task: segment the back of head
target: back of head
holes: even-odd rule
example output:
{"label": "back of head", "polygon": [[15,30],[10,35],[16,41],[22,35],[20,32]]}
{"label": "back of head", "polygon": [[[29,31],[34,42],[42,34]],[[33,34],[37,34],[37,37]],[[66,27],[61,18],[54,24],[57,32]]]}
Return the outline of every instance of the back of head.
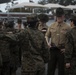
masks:
{"label": "back of head", "polygon": [[24,21],[23,23],[24,27],[27,27],[28,24],[26,24],[28,23]]}
{"label": "back of head", "polygon": [[0,20],[0,25],[2,25],[2,20]]}
{"label": "back of head", "polygon": [[38,21],[37,16],[36,15],[32,15],[27,17],[27,22],[30,28],[31,27],[35,27]]}
{"label": "back of head", "polygon": [[9,21],[5,23],[6,30],[8,28],[13,28],[14,26],[14,21]]}
{"label": "back of head", "polygon": [[18,24],[21,24],[22,22],[23,21],[19,18],[17,21]]}
{"label": "back of head", "polygon": [[60,17],[65,14],[63,8],[60,7],[56,9],[56,16],[59,17]]}
{"label": "back of head", "polygon": [[39,20],[44,23],[48,22],[49,18],[46,14],[39,14],[38,17]]}
{"label": "back of head", "polygon": [[73,22],[76,27],[76,14],[71,14],[71,19],[69,20],[73,21]]}
{"label": "back of head", "polygon": [[8,23],[8,27],[11,28],[15,27],[14,26],[14,22],[13,21],[9,21]]}

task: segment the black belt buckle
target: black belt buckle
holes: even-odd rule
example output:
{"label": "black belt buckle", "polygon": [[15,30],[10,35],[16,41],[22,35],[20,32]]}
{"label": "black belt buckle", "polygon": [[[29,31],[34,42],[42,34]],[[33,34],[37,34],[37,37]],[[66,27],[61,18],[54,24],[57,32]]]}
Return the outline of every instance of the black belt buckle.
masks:
{"label": "black belt buckle", "polygon": [[60,50],[56,47],[51,47],[50,50]]}

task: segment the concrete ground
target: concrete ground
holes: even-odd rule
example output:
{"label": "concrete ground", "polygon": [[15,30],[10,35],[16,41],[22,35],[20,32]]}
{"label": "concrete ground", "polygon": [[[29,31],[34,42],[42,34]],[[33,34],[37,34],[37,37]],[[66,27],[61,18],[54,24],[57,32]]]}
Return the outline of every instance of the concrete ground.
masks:
{"label": "concrete ground", "polygon": [[[21,68],[17,68],[19,69],[17,70],[16,75],[21,75]],[[56,69],[55,75],[58,75],[58,69]],[[47,75],[47,72],[45,70],[45,75]]]}

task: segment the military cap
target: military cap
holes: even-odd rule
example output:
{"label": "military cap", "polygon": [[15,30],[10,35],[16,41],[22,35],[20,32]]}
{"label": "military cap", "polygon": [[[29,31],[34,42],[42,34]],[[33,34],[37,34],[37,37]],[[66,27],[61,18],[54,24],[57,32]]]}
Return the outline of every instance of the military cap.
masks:
{"label": "military cap", "polygon": [[58,17],[62,17],[60,16],[64,15],[64,11],[63,8],[60,7],[56,9],[56,16]]}
{"label": "military cap", "polygon": [[36,15],[31,15],[27,17],[27,21],[30,22],[37,22],[38,20]]}

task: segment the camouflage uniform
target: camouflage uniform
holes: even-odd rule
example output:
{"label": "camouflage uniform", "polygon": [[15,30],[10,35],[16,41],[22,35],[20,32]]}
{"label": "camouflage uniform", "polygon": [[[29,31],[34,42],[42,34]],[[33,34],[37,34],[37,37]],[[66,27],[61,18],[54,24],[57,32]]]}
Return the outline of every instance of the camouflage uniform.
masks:
{"label": "camouflage uniform", "polygon": [[[0,51],[0,75],[1,75],[2,65],[2,60],[1,49]],[[0,30],[0,34],[2,32],[1,28]]]}
{"label": "camouflage uniform", "polygon": [[[10,75],[12,70],[15,70],[16,72],[16,66],[18,62],[16,62],[18,59],[17,55],[15,54],[17,54],[16,41],[15,37],[11,36],[14,34],[11,32],[6,32],[8,31],[5,32],[1,34],[0,35],[4,35],[2,36],[0,36],[0,42],[3,44],[0,45],[0,49],[2,57],[2,61],[3,59],[2,64],[3,62],[2,71],[2,75]],[[2,38],[1,39],[1,37],[2,37]],[[17,58],[16,59],[16,57],[17,57]]]}
{"label": "camouflage uniform", "polygon": [[[9,47],[10,51],[10,71],[11,75],[14,73],[15,75],[17,68],[18,68],[20,64],[19,57],[19,47],[17,41],[13,41],[12,42],[8,42],[10,43]],[[9,34],[9,38],[11,38],[11,41],[13,39],[14,40],[15,40],[15,37],[11,36],[19,32],[18,30],[12,29],[10,28],[6,30],[8,31],[6,31],[7,33],[7,37]]]}
{"label": "camouflage uniform", "polygon": [[0,75],[1,75],[1,71],[2,65],[2,60],[1,51],[0,54]]}
{"label": "camouflage uniform", "polygon": [[9,65],[10,59],[9,46],[9,42],[8,44],[7,39],[3,38],[3,36],[2,35],[6,32],[2,29],[0,29],[0,44],[1,42],[0,47],[0,51],[2,59],[2,63],[1,72],[2,75],[10,75],[10,69],[9,67],[10,63]]}
{"label": "camouflage uniform", "polygon": [[22,74],[20,75],[44,75],[44,71],[45,67],[44,69],[44,63],[48,62],[49,58],[49,54],[48,47],[43,34],[38,30],[34,28],[30,28],[26,29],[23,31],[18,35],[19,41],[21,45],[22,56],[21,57],[21,64],[22,62],[21,67],[21,72]]}
{"label": "camouflage uniform", "polygon": [[9,44],[7,40],[8,39],[4,39],[0,40],[1,45],[0,43],[0,49],[2,57],[2,65],[3,63],[2,70],[2,75],[10,75],[10,57]]}
{"label": "camouflage uniform", "polygon": [[[71,67],[70,67],[68,72],[70,72],[69,75],[76,75],[76,32],[75,34],[76,30],[76,27],[72,28],[66,35],[66,41],[65,45],[66,43],[65,47],[66,51],[65,49],[65,63],[70,63],[71,65]],[[67,75],[68,75],[68,74],[67,73]]]}

